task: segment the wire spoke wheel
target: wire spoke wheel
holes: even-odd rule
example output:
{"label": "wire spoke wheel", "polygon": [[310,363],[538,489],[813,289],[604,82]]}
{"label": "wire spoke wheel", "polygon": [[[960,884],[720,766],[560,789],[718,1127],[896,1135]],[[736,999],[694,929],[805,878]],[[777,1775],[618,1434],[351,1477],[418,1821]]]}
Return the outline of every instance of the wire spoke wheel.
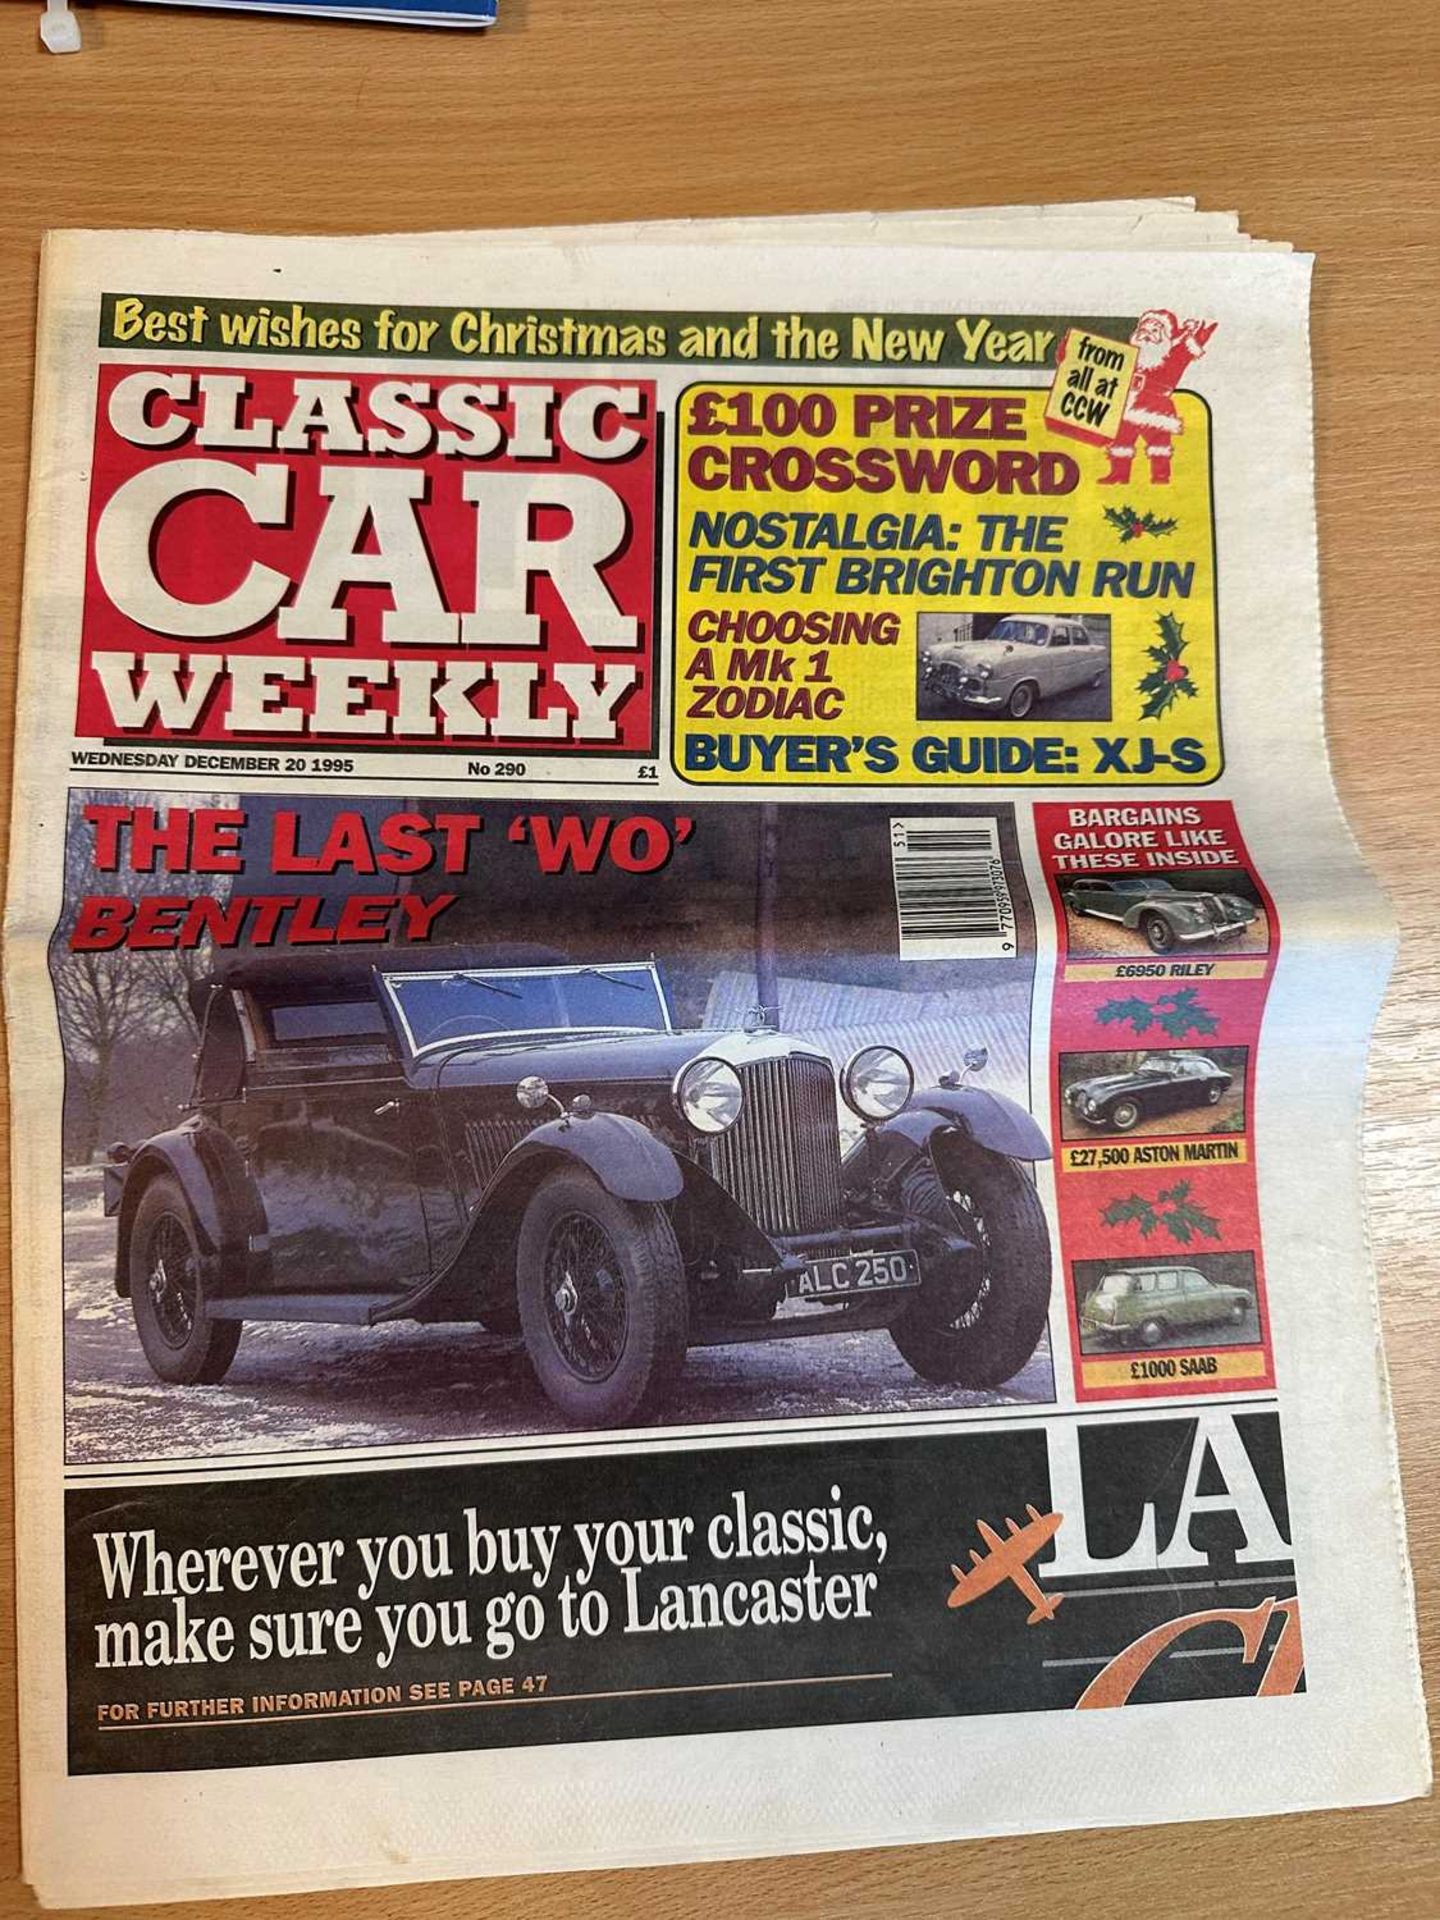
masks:
{"label": "wire spoke wheel", "polygon": [[219,1383],[229,1369],[241,1338],[242,1324],[238,1318],[214,1318],[207,1297],[207,1277],[186,1196],[178,1182],[167,1174],[149,1179],[136,1206],[125,1253],[125,1269],[137,1333],[150,1368],[162,1381],[186,1385]]}
{"label": "wire spoke wheel", "polygon": [[194,1250],[183,1223],[172,1214],[165,1213],[156,1221],[149,1238],[145,1283],[154,1314],[156,1327],[168,1345],[178,1350],[183,1349],[193,1334],[199,1301],[199,1278]]}
{"label": "wire spoke wheel", "polygon": [[891,1339],[923,1380],[992,1389],[1013,1377],[1030,1358],[1044,1330],[1050,1298],[1050,1250],[1045,1219],[1035,1190],[1018,1163],[953,1140],[937,1142],[937,1151],[917,1154],[901,1178],[900,1197],[921,1261],[922,1283],[890,1326]]}
{"label": "wire spoke wheel", "polygon": [[972,1242],[973,1252],[956,1261],[957,1268],[963,1264],[965,1271],[951,1286],[942,1325],[956,1331],[973,1327],[980,1321],[995,1283],[995,1253],[989,1228],[977,1197],[968,1191],[958,1189],[948,1193],[955,1229]]}
{"label": "wire spoke wheel", "polygon": [[516,1303],[527,1354],[543,1391],[563,1414],[586,1427],[619,1424],[649,1415],[672,1389],[684,1361],[688,1334],[688,1301],[683,1264],[670,1220],[662,1204],[625,1201],[610,1193],[587,1170],[558,1168],[540,1182],[527,1204],[516,1245]]}
{"label": "wire spoke wheel", "polygon": [[558,1352],[576,1376],[591,1383],[606,1380],[616,1369],[624,1349],[629,1314],[625,1280],[614,1248],[600,1224],[584,1213],[566,1213],[554,1224],[546,1245],[544,1260],[544,1297],[548,1326]]}

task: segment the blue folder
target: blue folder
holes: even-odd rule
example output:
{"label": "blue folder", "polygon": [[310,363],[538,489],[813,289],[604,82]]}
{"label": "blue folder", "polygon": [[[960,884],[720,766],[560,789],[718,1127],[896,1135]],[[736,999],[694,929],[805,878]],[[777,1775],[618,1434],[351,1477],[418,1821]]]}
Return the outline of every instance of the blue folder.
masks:
{"label": "blue folder", "polygon": [[325,16],[372,21],[463,27],[486,27],[496,22],[499,0],[140,0],[140,4],[175,4],[302,15]]}

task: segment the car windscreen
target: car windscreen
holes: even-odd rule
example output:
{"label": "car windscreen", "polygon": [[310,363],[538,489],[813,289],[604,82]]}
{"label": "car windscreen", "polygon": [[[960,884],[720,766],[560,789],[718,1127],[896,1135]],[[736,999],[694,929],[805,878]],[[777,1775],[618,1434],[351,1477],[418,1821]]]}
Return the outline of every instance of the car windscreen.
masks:
{"label": "car windscreen", "polygon": [[1133,1277],[1126,1273],[1114,1273],[1103,1277],[1098,1290],[1100,1296],[1108,1298],[1124,1297],[1133,1290]]}
{"label": "car windscreen", "polygon": [[669,1031],[669,1022],[656,974],[649,966],[618,966],[543,970],[466,970],[441,973],[397,973],[384,976],[384,986],[396,1007],[409,1050],[417,1054],[433,1047],[502,1042],[525,1036],[588,1031]]}
{"label": "car windscreen", "polygon": [[988,636],[991,641],[1018,644],[1045,645],[1050,630],[1045,623],[1007,618],[999,623]]}

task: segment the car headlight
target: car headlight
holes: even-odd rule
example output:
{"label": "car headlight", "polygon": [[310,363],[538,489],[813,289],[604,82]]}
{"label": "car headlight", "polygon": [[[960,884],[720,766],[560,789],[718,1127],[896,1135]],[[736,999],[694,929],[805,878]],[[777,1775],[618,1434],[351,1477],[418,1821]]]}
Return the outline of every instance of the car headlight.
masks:
{"label": "car headlight", "polygon": [[983,664],[978,667],[976,677],[982,681],[987,681],[993,676],[993,668],[987,664]]}
{"label": "car headlight", "polygon": [[725,1131],[738,1119],[743,1105],[743,1090],[736,1069],[722,1059],[706,1057],[692,1062],[681,1070],[674,1083],[674,1097],[679,1110],[690,1125],[700,1132],[713,1135]]}
{"label": "car headlight", "polygon": [[909,1060],[896,1049],[885,1046],[868,1046],[857,1051],[846,1064],[841,1075],[841,1093],[847,1104],[864,1119],[883,1120],[898,1114],[908,1103],[914,1088],[914,1075]]}

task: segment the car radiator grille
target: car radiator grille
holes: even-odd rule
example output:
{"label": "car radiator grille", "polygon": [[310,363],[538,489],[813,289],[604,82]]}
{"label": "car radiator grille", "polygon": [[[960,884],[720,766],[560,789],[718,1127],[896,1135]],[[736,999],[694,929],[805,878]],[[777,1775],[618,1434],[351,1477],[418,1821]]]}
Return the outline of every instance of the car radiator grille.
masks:
{"label": "car radiator grille", "polygon": [[745,1099],[738,1121],[711,1144],[711,1174],[765,1231],[778,1234],[817,1233],[840,1227],[842,1216],[840,1157],[834,1078],[829,1064],[819,1059],[794,1057],[748,1063],[739,1069]]}

